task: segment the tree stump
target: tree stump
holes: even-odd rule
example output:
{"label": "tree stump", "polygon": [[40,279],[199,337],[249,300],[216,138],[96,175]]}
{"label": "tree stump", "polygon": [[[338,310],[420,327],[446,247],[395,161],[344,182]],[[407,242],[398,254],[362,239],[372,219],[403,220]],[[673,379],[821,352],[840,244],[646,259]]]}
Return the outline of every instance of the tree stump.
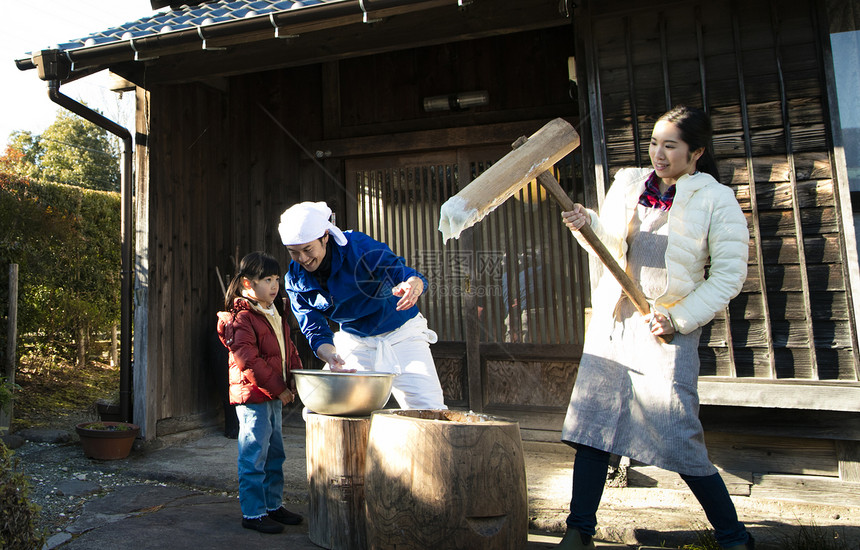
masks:
{"label": "tree stump", "polygon": [[373,550],[408,549],[520,550],[527,546],[528,514],[527,489],[522,443],[518,424],[514,421],[483,415],[443,410],[392,410],[374,412],[368,442],[365,481],[368,547]]}
{"label": "tree stump", "polygon": [[309,413],[306,422],[307,467],[309,487],[309,538],[316,545],[332,550],[366,550],[365,495],[364,484],[366,448],[371,421],[371,417],[342,417]]}

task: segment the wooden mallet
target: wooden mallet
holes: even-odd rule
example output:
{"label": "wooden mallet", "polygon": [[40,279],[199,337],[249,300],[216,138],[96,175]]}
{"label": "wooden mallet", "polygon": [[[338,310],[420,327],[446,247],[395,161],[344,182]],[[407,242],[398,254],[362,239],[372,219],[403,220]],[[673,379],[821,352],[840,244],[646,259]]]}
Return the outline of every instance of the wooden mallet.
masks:
{"label": "wooden mallet", "polygon": [[[560,205],[564,212],[574,209],[574,202],[565,192],[550,171],[554,164],[579,146],[580,138],[574,127],[560,117],[549,122],[528,138],[521,137],[513,145],[514,149],[486,170],[459,192],[447,200],[441,207],[439,229],[445,242],[451,238],[458,238],[463,231],[477,223],[531,181],[536,179]],[[618,264],[588,224],[580,228],[580,233],[602,263],[607,268],[642,315],[650,314],[650,307],[645,296]],[[671,342],[673,335],[658,336],[665,342]]]}

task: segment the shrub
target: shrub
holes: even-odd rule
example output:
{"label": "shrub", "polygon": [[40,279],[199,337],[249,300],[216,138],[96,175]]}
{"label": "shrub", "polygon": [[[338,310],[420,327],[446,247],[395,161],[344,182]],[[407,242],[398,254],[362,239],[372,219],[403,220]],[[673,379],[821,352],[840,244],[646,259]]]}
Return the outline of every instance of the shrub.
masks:
{"label": "shrub", "polygon": [[[8,264],[18,264],[18,332],[43,355],[56,355],[69,359],[75,358],[75,344],[86,345],[91,335],[106,332],[119,320],[121,254],[120,245],[120,199],[118,193],[95,191],[72,186],[26,180],[0,172],[0,303],[4,311],[8,298]],[[2,329],[0,345],[7,332]]]}
{"label": "shrub", "polygon": [[20,388],[18,385],[8,381],[4,376],[0,376],[0,411],[9,415],[9,407],[16,397],[14,392]]}
{"label": "shrub", "polygon": [[43,548],[46,536],[37,529],[36,523],[39,507],[29,502],[29,485],[25,476],[16,471],[18,460],[4,444],[0,441],[0,548],[27,550]]}

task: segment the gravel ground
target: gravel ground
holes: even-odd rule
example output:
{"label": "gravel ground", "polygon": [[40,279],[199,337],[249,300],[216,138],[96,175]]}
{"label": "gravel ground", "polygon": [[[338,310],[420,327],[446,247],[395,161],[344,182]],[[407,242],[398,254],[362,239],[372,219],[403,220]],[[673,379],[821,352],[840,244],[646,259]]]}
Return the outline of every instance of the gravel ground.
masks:
{"label": "gravel ground", "polygon": [[[49,540],[55,534],[59,540],[79,518],[85,505],[94,499],[106,496],[120,488],[144,485],[173,487],[237,498],[236,491],[215,490],[179,483],[174,479],[192,479],[174,471],[147,474],[159,479],[144,479],[124,460],[99,461],[85,457],[76,434],[67,427],[75,425],[67,417],[59,427],[46,426],[17,432],[19,446],[13,450],[19,461],[19,470],[30,478],[30,501],[41,507],[39,524]],[[606,489],[599,514],[603,531],[599,534],[601,539],[625,544],[642,543],[646,537],[670,537],[688,542],[691,525],[706,525],[706,519],[699,505],[688,491],[610,487]],[[814,526],[839,533],[849,548],[860,549],[860,509],[842,506],[737,497],[735,501],[739,514],[759,539],[763,548],[789,549],[778,541],[798,525]],[[550,452],[545,445],[526,446],[527,467],[534,477],[529,485],[529,508],[535,516],[533,528],[543,532],[561,533],[570,492],[572,453],[565,445],[560,452]],[[205,447],[213,443],[205,438],[200,443]],[[196,452],[192,444],[189,449],[179,449],[184,452]]]}
{"label": "gravel ground", "polygon": [[[28,442],[14,452],[20,460],[19,470],[30,477],[30,501],[41,507],[39,527],[43,529],[48,536],[63,529],[77,518],[83,505],[90,500],[122,485],[138,484],[142,481],[117,474],[96,461],[85,458],[77,442],[71,443]],[[69,447],[74,447],[74,452],[69,452]]]}
{"label": "gravel ground", "polygon": [[[117,488],[143,484],[168,485],[164,482],[143,479],[123,470],[122,461],[106,461],[90,459],[85,456],[79,442],[77,434],[65,428],[40,427],[21,430],[10,437],[7,442],[18,461],[18,471],[28,476],[30,483],[29,500],[40,507],[38,527],[44,531],[46,538],[63,531],[78,518],[84,505],[91,500],[104,496]],[[80,422],[89,421],[93,418],[81,416]],[[195,487],[197,492],[209,492]],[[170,483],[174,486],[183,486],[177,483]]]}

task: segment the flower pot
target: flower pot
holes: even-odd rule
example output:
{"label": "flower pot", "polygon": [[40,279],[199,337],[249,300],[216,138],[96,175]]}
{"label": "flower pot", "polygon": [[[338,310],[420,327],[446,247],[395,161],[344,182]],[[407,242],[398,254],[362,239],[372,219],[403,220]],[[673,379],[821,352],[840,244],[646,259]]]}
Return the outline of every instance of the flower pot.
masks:
{"label": "flower pot", "polygon": [[130,452],[135,439],[140,431],[139,426],[130,423],[120,422],[109,422],[90,422],[79,424],[76,427],[85,455],[91,458],[107,460],[126,458]]}
{"label": "flower pot", "polygon": [[99,418],[102,421],[121,421],[122,417],[119,405],[103,400],[98,400],[96,403],[96,407]]}

